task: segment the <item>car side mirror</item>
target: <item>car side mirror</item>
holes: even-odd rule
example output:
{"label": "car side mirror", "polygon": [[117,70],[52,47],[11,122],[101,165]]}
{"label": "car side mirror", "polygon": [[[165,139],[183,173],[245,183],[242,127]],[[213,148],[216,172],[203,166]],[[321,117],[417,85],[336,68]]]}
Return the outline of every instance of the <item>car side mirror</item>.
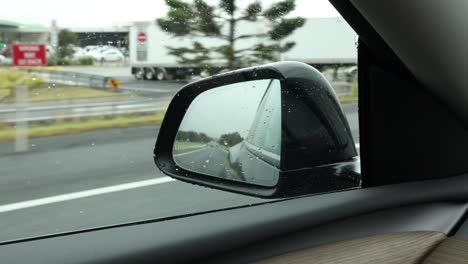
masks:
{"label": "car side mirror", "polygon": [[155,163],[164,173],[179,180],[223,190],[266,198],[288,197],[300,195],[334,191],[359,187],[361,182],[359,167],[359,161],[349,126],[332,87],[322,74],[311,66],[296,62],[279,62],[256,67],[242,69],[217,75],[191,83],[183,87],[175,96],[169,106],[160,129],[154,152]]}

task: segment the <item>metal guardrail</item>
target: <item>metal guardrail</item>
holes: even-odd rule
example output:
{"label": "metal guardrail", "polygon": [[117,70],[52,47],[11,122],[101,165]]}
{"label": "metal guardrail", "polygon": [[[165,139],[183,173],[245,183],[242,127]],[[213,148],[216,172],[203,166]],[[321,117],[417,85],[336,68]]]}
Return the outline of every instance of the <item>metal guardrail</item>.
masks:
{"label": "metal guardrail", "polygon": [[[38,106],[28,105],[27,100],[21,104],[25,106],[23,110],[24,116],[18,117],[18,102],[10,107],[0,107],[0,121],[7,123],[30,122],[80,117],[89,117],[103,115],[115,115],[137,113],[148,113],[163,110],[168,106],[150,102],[118,101],[101,102],[97,103],[75,104],[76,103],[42,106]],[[55,70],[51,70],[22,68],[21,71],[41,76],[48,82],[52,84],[63,84],[71,86],[83,86],[98,89],[107,89],[118,88],[120,85],[120,81],[112,77],[92,74]],[[114,89],[114,91],[120,91],[120,89]]]}
{"label": "metal guardrail", "polygon": [[157,111],[165,110],[167,106],[152,105],[144,106],[136,106],[133,108],[125,108],[128,106],[118,106],[103,107],[99,107],[99,109],[95,109],[91,108],[87,109],[85,108],[71,109],[71,111],[60,113],[55,113],[52,115],[28,116],[22,117],[13,117],[4,119],[3,122],[7,123],[30,122],[57,120],[73,118],[92,117],[105,115],[110,116],[128,114],[140,114],[153,113]]}
{"label": "metal guardrail", "polygon": [[64,71],[54,70],[28,69],[24,69],[24,71],[42,76],[49,82],[52,83],[62,84],[74,86],[84,86],[96,89],[106,89],[119,88],[120,84],[119,80],[115,78],[107,76],[96,75],[84,73],[80,73]]}

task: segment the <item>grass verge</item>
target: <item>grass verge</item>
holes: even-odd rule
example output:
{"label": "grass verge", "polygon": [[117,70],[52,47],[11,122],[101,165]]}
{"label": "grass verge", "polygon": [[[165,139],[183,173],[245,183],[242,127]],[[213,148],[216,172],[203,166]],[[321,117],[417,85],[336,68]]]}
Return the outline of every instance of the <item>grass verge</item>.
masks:
{"label": "grass verge", "polygon": [[358,96],[341,96],[340,95],[339,100],[341,104],[353,103],[358,101]]}
{"label": "grass verge", "polygon": [[4,89],[0,89],[0,101],[2,101],[2,100],[10,95],[10,92],[8,90]]}
{"label": "grass verge", "polygon": [[343,96],[339,96],[339,100],[341,104],[352,103],[357,102],[358,100],[358,85],[357,80],[354,80],[352,84],[351,85],[351,93],[348,95]]}
{"label": "grass verge", "polygon": [[[42,86],[38,87],[29,89],[28,100],[29,102],[50,101],[58,100],[77,99],[101,98],[116,97],[126,97],[130,96],[126,93],[122,93],[110,91],[94,89],[85,87],[61,86]],[[1,89],[0,92],[0,102],[5,103],[15,103],[15,97],[12,95],[7,95],[2,98]]]}
{"label": "grass verge", "polygon": [[[132,114],[115,116],[102,116],[83,118],[76,118],[69,120],[57,120],[46,123],[38,124],[30,124],[28,131],[28,137],[41,137],[57,135],[73,134],[100,129],[109,128],[116,128],[143,125],[152,125],[161,124],[165,114],[165,112],[156,112],[151,114],[139,115]],[[7,124],[0,123],[0,140],[6,141],[7,140],[15,140],[16,136],[16,132],[15,128]]]}

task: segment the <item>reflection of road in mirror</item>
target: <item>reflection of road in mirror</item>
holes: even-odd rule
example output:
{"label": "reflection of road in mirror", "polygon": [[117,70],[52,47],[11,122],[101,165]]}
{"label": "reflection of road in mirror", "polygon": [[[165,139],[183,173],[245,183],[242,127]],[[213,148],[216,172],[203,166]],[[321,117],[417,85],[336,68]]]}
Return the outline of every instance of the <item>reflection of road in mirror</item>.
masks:
{"label": "reflection of road in mirror", "polygon": [[203,145],[201,144],[196,147],[189,148],[183,149],[175,150],[174,155],[175,161],[179,164],[185,169],[203,174],[206,174],[218,177],[225,174],[224,172],[224,168],[228,155],[228,151],[218,144],[214,142],[210,142]]}
{"label": "reflection of road in mirror", "polygon": [[[175,161],[185,169],[203,174],[235,180],[245,181],[241,167],[235,160],[233,164],[230,160],[238,155],[237,153],[243,139],[238,132],[226,133],[217,139],[210,138],[202,133],[198,133],[191,131],[180,131],[174,146],[174,155]],[[199,140],[194,141],[195,137]]]}
{"label": "reflection of road in mirror", "polygon": [[271,79],[264,79],[231,84],[209,90],[198,95],[187,110],[181,123],[174,143],[173,156],[177,165],[186,170],[205,175],[243,182],[269,186],[274,186],[278,180],[277,171],[280,165],[270,164],[258,153],[265,153],[269,151],[279,151],[281,142],[281,97],[279,80]]}

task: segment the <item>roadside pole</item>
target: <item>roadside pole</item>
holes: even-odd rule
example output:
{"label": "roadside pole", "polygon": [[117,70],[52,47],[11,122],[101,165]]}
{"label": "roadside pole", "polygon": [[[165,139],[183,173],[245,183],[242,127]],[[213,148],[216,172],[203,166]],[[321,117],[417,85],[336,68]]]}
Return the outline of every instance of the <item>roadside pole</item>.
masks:
{"label": "roadside pole", "polygon": [[16,87],[16,128],[15,152],[24,152],[28,150],[28,132],[27,113],[28,91],[26,86],[23,85]]}
{"label": "roadside pole", "polygon": [[[43,43],[19,43],[13,42],[12,49],[13,61],[13,65],[21,67],[24,66],[47,66],[47,58],[46,45]],[[27,117],[28,91],[27,87],[23,85],[20,85],[16,87],[15,95],[16,93],[16,131],[15,152],[23,152],[28,150],[28,130]]]}

